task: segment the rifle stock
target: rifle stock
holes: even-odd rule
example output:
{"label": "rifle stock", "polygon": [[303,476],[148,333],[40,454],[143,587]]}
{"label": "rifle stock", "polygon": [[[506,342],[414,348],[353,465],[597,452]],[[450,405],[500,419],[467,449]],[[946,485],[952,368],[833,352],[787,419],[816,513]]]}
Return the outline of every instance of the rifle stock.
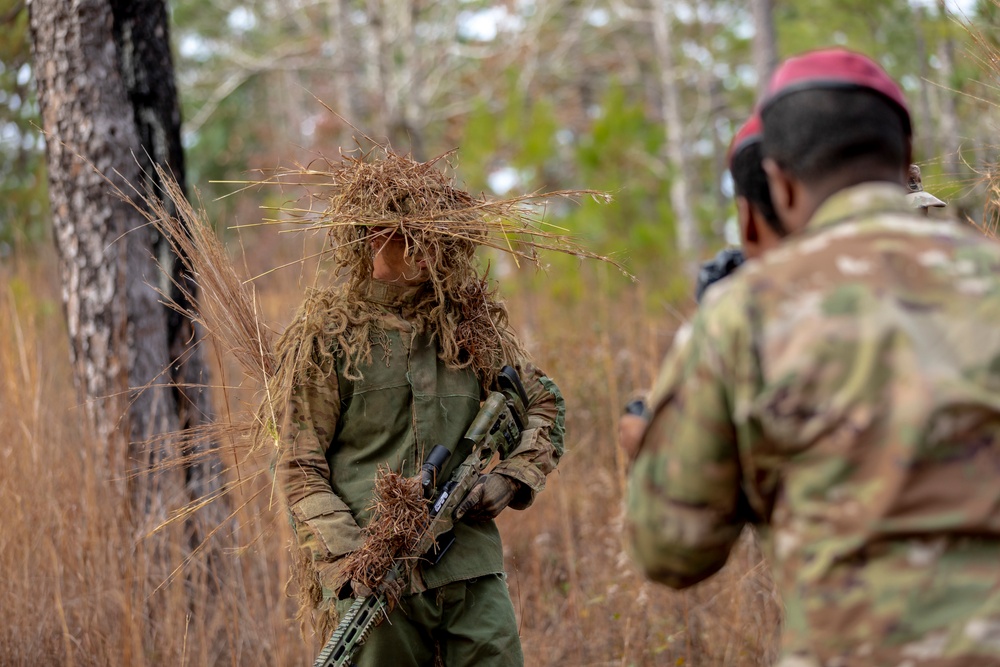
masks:
{"label": "rifle stock", "polygon": [[447,482],[437,489],[437,476],[444,467],[452,452],[439,444],[433,448],[421,470],[421,482],[430,504],[428,524],[413,552],[398,556],[383,581],[370,595],[357,598],[342,619],[314,662],[314,667],[349,667],[354,654],[389,610],[388,589],[405,574],[407,566],[415,557],[424,558],[432,564],[440,560],[453,540],[448,538],[456,522],[455,512],[478,479],[496,457],[506,458],[517,445],[527,420],[526,414],[527,398],[516,371],[507,365],[498,376],[498,390],[490,393],[455,450],[471,450],[465,459],[455,469]]}

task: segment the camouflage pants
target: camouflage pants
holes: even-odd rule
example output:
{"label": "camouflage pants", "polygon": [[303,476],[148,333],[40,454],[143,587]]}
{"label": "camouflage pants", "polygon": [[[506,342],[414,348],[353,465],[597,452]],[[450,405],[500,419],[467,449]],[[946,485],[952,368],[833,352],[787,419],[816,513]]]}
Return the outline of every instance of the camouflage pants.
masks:
{"label": "camouflage pants", "polygon": [[[438,662],[451,667],[522,667],[523,659],[513,607],[504,578],[500,575],[491,575],[475,579],[452,583],[421,593],[403,597],[388,619],[378,625],[353,658],[357,667],[433,667],[436,663],[436,652],[440,653]],[[339,614],[345,613],[353,600],[337,602]]]}

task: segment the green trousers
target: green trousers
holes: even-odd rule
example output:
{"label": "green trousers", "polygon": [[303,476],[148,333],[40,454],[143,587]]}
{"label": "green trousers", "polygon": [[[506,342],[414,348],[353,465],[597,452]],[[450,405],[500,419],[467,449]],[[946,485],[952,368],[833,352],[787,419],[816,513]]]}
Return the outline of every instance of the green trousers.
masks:
{"label": "green trousers", "polygon": [[[391,614],[376,627],[354,656],[356,667],[434,667],[437,650],[445,667],[523,667],[523,658],[514,611],[505,580],[501,575],[491,575],[476,579],[452,583],[414,595],[404,596]],[[353,599],[337,602],[338,612],[342,615],[348,610]]]}

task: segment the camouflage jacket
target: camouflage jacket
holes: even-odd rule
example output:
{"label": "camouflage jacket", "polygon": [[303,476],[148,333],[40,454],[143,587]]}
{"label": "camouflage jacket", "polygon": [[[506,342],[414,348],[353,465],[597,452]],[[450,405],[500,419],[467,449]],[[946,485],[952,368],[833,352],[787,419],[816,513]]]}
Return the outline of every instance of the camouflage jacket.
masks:
{"label": "camouflage jacket", "polygon": [[628,507],[630,541],[636,559],[651,578],[678,587],[693,584],[720,569],[745,523],[758,523],[786,609],[783,665],[835,667],[845,665],[1000,665],[1000,247],[970,228],[915,217],[897,186],[869,183],[840,191],[822,205],[804,231],[710,290],[700,310],[678,335],[662,366],[651,400],[653,415],[630,475]]}
{"label": "camouflage jacket", "polygon": [[[371,363],[361,365],[362,380],[344,378],[342,355],[336,355],[336,367],[316,370],[316,364],[296,370],[294,386],[281,428],[282,450],[275,468],[276,481],[291,509],[299,543],[309,549],[314,561],[334,562],[362,545],[362,527],[368,523],[375,478],[380,464],[409,477],[418,472],[424,457],[436,443],[451,446],[460,440],[480,408],[481,389],[474,371],[449,369],[438,358],[436,344],[427,333],[417,331],[401,316],[402,308],[415,292],[375,281],[367,297],[384,308],[386,345],[373,344]],[[564,402],[555,384],[532,367],[518,369],[529,399],[528,423],[517,449],[493,470],[522,482],[521,492],[510,505],[518,510],[529,506],[563,453]],[[503,571],[503,558],[496,524],[490,521],[476,524],[460,523],[456,528],[456,542],[437,565],[415,572],[413,591]],[[446,478],[469,452],[454,452],[442,474]],[[338,587],[341,582],[324,582]]]}

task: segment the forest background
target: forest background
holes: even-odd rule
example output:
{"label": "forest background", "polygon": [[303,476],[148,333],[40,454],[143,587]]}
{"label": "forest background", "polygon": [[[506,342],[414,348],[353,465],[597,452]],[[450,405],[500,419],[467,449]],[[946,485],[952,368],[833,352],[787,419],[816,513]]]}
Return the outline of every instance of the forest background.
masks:
{"label": "forest background", "polygon": [[[903,85],[915,116],[915,150],[927,189],[950,204],[937,216],[994,227],[992,177],[996,165],[998,5],[994,2],[783,0],[677,2],[670,0],[535,0],[436,2],[389,0],[176,0],[167,4],[183,130],[186,178],[243,275],[252,280],[263,319],[279,332],[324,265],[299,259],[318,243],[314,237],[257,226],[264,207],[285,203],[284,193],[239,189],[231,182],[259,177],[260,171],[353,149],[359,130],[423,161],[453,149],[454,174],[469,191],[495,196],[580,187],[610,192],[613,202],[551,203],[546,214],[591,250],[615,258],[636,276],[635,282],[605,264],[545,255],[543,272],[487,255],[515,321],[537,359],[562,388],[569,404],[567,455],[533,508],[500,517],[510,580],[528,665],[768,665],[776,653],[780,614],[768,571],[749,533],[722,574],[689,591],[675,592],[647,583],[628,561],[620,522],[625,466],[615,442],[616,417],[632,392],[648,386],[674,331],[693,308],[692,271],[699,261],[734,239],[731,184],[725,171],[725,148],[750,109],[765,71],[779,58],[809,48],[841,44],[871,54]],[[0,332],[0,505],[0,598],[8,620],[0,629],[0,663],[130,665],[309,664],[319,645],[293,622],[295,601],[286,597],[288,527],[266,479],[266,456],[248,460],[222,442],[229,517],[200,550],[170,539],[150,547],[150,524],[135,520],[136,503],[122,501],[122,476],[110,473],[83,418],[84,400],[71,358],[49,203],[45,153],[25,3],[0,0]],[[253,387],[240,384],[225,350],[214,349],[211,404],[218,415],[239,414],[253,399]]]}

